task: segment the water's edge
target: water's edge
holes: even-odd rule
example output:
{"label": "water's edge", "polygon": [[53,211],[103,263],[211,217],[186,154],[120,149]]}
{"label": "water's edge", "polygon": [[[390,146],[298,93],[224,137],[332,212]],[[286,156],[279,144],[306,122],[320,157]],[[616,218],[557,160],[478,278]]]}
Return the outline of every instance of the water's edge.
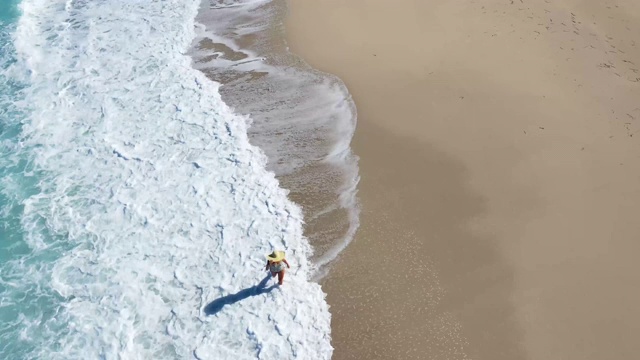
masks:
{"label": "water's edge", "polygon": [[193,66],[221,85],[220,91],[223,99],[235,112],[250,115],[252,123],[249,132],[250,142],[262,149],[269,159],[267,169],[275,173],[282,187],[289,190],[289,198],[302,207],[305,220],[304,233],[314,249],[312,261],[315,265],[314,280],[319,280],[327,274],[330,264],[352,240],[359,225],[359,208],[357,199],[358,159],[351,151],[350,144],[355,129],[357,116],[355,105],[344,83],[335,76],[315,70],[288,49],[285,38],[284,18],[288,10],[286,0],[255,1],[239,0],[225,1],[203,0],[196,21],[200,25],[190,53],[193,59]]}

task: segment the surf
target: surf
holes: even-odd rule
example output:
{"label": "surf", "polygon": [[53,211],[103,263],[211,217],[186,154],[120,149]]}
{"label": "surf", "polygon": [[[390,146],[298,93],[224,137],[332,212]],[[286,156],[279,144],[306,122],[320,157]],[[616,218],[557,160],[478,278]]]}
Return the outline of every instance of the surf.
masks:
{"label": "surf", "polygon": [[[267,156],[247,139],[249,117],[236,114],[221,100],[218,84],[193,68],[186,51],[195,37],[194,22],[200,2],[158,1],[106,2],[22,0],[20,18],[10,36],[14,57],[2,70],[3,80],[22,84],[11,97],[12,112],[3,114],[2,173],[3,218],[10,220],[18,249],[2,265],[2,313],[11,315],[3,333],[2,357],[66,359],[75,358],[172,358],[277,357],[330,358],[332,351],[330,343],[330,315],[320,286],[309,280],[313,267],[308,259],[313,250],[303,234],[301,209],[289,199],[272,172],[266,171]],[[274,248],[284,249],[297,269],[288,276],[286,297],[280,289],[249,296],[210,315],[205,310],[212,301],[256,286],[262,278],[263,256]]]}

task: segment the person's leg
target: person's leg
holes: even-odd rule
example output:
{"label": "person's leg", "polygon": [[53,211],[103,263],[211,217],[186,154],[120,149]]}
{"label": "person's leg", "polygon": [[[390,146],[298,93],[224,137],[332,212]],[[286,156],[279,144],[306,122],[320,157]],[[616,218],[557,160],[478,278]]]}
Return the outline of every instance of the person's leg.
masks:
{"label": "person's leg", "polygon": [[279,285],[282,285],[283,284],[283,280],[285,272],[285,270],[281,270],[283,271],[278,272],[278,275]]}
{"label": "person's leg", "polygon": [[272,277],[275,277],[277,273],[271,272]]}

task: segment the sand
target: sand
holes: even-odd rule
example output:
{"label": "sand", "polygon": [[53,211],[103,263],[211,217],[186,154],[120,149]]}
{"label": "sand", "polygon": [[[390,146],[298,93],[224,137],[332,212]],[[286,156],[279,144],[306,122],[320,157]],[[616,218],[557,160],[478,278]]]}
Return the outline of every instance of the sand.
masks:
{"label": "sand", "polygon": [[640,2],[630,0],[594,1],[328,0],[292,0],[286,28],[290,49],[316,68],[340,76],[353,96],[358,110],[358,125],[352,146],[360,159],[361,226],[354,241],[343,253],[322,284],[331,307],[334,359],[635,359],[640,351],[637,335],[640,330],[640,265],[636,258],[640,250]]}

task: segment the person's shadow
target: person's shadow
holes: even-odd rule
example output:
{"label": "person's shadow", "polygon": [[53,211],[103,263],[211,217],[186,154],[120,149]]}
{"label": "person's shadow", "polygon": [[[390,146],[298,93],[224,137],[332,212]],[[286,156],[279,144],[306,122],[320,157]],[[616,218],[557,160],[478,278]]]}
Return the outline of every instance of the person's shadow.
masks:
{"label": "person's shadow", "polygon": [[268,293],[278,287],[278,285],[273,285],[269,287],[265,287],[271,275],[267,273],[267,276],[258,284],[249,288],[244,289],[234,294],[226,295],[215,300],[205,306],[204,311],[206,315],[213,315],[220,311],[224,306],[233,304],[250,297]]}

